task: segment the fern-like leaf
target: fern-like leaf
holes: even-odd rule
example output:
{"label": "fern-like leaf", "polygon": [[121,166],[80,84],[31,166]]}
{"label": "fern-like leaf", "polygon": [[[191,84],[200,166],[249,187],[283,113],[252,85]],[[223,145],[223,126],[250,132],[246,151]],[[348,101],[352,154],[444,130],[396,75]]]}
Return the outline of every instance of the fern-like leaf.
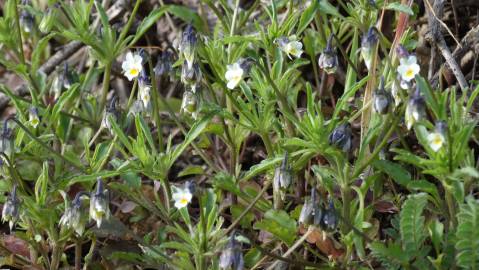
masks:
{"label": "fern-like leaf", "polygon": [[427,203],[427,195],[424,193],[418,193],[420,194],[410,195],[403,205],[400,214],[400,231],[403,248],[404,251],[411,255],[417,254],[421,247],[427,235],[424,224],[425,219],[422,215],[423,210]]}
{"label": "fern-like leaf", "polygon": [[460,211],[457,216],[458,220],[458,225],[456,233],[457,241],[455,247],[457,251],[456,259],[459,266],[468,269],[477,269],[479,266],[479,232],[478,228],[479,224],[479,202],[470,196],[466,198],[466,203],[460,206]]}
{"label": "fern-like leaf", "polygon": [[380,242],[374,242],[369,245],[372,256],[379,261],[384,268],[389,270],[400,269],[402,265],[406,265],[409,260],[408,256],[403,251],[399,243],[391,243],[387,246]]}

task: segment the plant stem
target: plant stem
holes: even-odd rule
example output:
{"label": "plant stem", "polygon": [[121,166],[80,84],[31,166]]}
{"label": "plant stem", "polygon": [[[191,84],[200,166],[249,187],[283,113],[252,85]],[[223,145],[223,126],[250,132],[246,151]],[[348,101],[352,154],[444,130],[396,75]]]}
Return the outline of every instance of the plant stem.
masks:
{"label": "plant stem", "polygon": [[268,156],[271,157],[274,155],[274,152],[272,144],[268,134],[264,133],[265,134],[260,134],[260,136],[264,144],[267,151]]}
{"label": "plant stem", "polygon": [[102,115],[102,114],[105,109],[107,97],[109,91],[110,77],[112,64],[110,60],[107,64],[106,62],[103,80],[102,91],[100,103],[100,115]]}
{"label": "plant stem", "polygon": [[51,257],[52,257],[51,261],[50,270],[57,270],[59,267],[60,260],[61,254],[61,250],[57,243],[54,243]]}
{"label": "plant stem", "polygon": [[67,157],[62,155],[47,145],[30,132],[27,127],[26,127],[18,120],[14,118],[10,118],[9,120],[11,120],[15,122],[21,129],[23,129],[28,136],[50,152],[54,155],[77,169],[81,171],[85,171],[85,170],[82,165],[77,164],[73,161],[69,160]]}
{"label": "plant stem", "polygon": [[82,246],[82,240],[83,239],[79,238],[76,240],[75,247],[75,270],[80,270],[81,268],[81,264]]}
{"label": "plant stem", "polygon": [[17,0],[14,0],[15,4],[15,8],[13,9],[15,20],[15,26],[17,30],[19,42],[19,47],[20,47],[19,51],[21,63],[24,64],[25,64],[25,59],[23,47],[22,34],[20,25],[20,21],[18,11],[18,7]]}

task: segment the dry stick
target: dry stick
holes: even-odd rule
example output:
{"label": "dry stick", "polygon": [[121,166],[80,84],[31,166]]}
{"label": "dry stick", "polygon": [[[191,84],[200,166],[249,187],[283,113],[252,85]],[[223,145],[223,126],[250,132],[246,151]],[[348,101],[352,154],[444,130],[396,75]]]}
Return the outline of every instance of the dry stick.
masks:
{"label": "dry stick", "polygon": [[[282,257],[285,258],[289,256],[293,251],[301,245],[314,230],[313,231],[313,226],[310,226],[305,234],[293,244],[293,246],[286,251],[283,255]],[[276,265],[277,265],[278,261],[277,260],[266,269],[268,270],[273,270]]]}
{"label": "dry stick", "polygon": [[[431,15],[427,14],[430,16],[432,15],[439,24],[444,27],[449,34],[455,41],[460,48],[461,46],[461,44],[460,43],[453,34],[452,32],[445,23],[438,18],[434,9],[431,5],[429,1],[430,0],[424,0],[428,9],[430,10],[432,14]],[[435,6],[443,5],[444,1],[442,0],[436,0],[434,3]],[[435,4],[438,3],[437,5]]]}
{"label": "dry stick", "polygon": [[263,188],[257,195],[253,200],[247,207],[236,219],[224,232],[223,234],[226,235],[228,235],[239,223],[246,214],[250,211],[263,195],[267,190],[271,184],[271,181],[268,181]]}
{"label": "dry stick", "polygon": [[[444,2],[443,0],[436,0],[434,4],[434,9],[427,0],[425,0],[426,5],[430,11],[427,16],[434,16],[437,20],[431,20],[430,31],[426,36],[426,38],[431,45],[435,45],[439,50],[442,54],[444,58],[457,80],[461,89],[464,90],[468,88],[468,84],[462,72],[460,67],[457,63],[452,55],[450,50],[446,43],[442,34],[439,30],[437,25],[438,21],[442,23],[439,19],[437,19],[435,9],[438,13],[442,13],[443,6]],[[458,46],[462,46],[459,43],[458,41]]]}

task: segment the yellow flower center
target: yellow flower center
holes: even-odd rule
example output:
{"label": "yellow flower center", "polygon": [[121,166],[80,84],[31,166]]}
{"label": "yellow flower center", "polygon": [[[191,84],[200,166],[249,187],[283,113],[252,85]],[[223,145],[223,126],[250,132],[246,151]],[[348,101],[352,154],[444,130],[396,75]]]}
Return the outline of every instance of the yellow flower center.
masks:
{"label": "yellow flower center", "polygon": [[32,119],[31,122],[31,124],[35,126],[35,125],[39,124],[39,120],[37,119]]}
{"label": "yellow flower center", "polygon": [[131,74],[129,75],[136,76],[139,74],[139,70],[135,68],[131,69],[130,69],[129,73]]}
{"label": "yellow flower center", "polygon": [[408,69],[405,74],[406,74],[406,77],[413,77],[414,75],[414,70],[412,69]]}
{"label": "yellow flower center", "polygon": [[185,198],[181,198],[180,201],[181,204],[187,204],[188,202],[189,201]]}
{"label": "yellow flower center", "polygon": [[433,144],[438,145],[442,144],[442,138],[440,136],[436,136],[433,141]]}

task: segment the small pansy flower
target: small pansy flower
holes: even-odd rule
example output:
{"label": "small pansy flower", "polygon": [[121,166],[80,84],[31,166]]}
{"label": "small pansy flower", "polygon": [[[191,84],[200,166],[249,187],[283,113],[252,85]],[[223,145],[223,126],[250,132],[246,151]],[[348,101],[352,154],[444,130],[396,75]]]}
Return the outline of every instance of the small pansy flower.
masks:
{"label": "small pansy flower", "polygon": [[286,190],[290,185],[292,181],[292,170],[290,165],[288,162],[288,152],[286,151],[282,162],[280,166],[275,169],[273,181],[273,195],[275,199],[276,202],[284,201],[286,192]]}
{"label": "small pansy flower", "polygon": [[22,27],[24,32],[27,33],[31,33],[34,29],[35,20],[33,15],[29,12],[27,10],[23,10],[20,15],[19,21],[20,19],[20,24]]}
{"label": "small pansy flower", "polygon": [[412,55],[410,55],[406,58],[400,58],[400,64],[397,70],[400,75],[402,80],[409,82],[418,74],[420,70],[420,66],[417,64],[417,60],[416,56]]}
{"label": "small pansy flower", "polygon": [[174,206],[178,209],[180,209],[186,207],[191,201],[193,196],[189,188],[187,187],[183,187],[185,188],[176,188],[175,192],[172,195],[173,200],[175,201]]}
{"label": "small pansy flower", "polygon": [[139,76],[143,69],[142,63],[143,61],[142,57],[138,54],[133,54],[132,52],[128,52],[126,55],[125,59],[122,64],[122,67],[124,74],[128,79],[130,81]]}
{"label": "small pansy flower", "polygon": [[190,87],[192,92],[196,92],[196,88],[199,83],[200,83],[202,74],[199,66],[198,63],[195,63],[190,67],[187,61],[184,61],[182,67],[181,80],[183,84]]}
{"label": "small pansy flower", "polygon": [[90,219],[94,219],[99,229],[104,220],[108,220],[110,217],[110,213],[108,195],[108,190],[104,189],[102,180],[99,177],[97,180],[97,187],[96,191],[92,192],[90,196],[90,210],[89,208]]}
{"label": "small pansy flower", "polygon": [[405,118],[406,124],[408,129],[411,129],[412,126],[422,118],[425,113],[425,100],[420,94],[419,88],[417,86],[416,90],[408,102],[405,113]]}
{"label": "small pansy flower", "polygon": [[436,152],[440,150],[445,143],[446,140],[445,140],[447,128],[447,124],[443,121],[440,121],[436,123],[435,131],[430,133],[427,137],[428,143],[428,144],[434,152]]}
{"label": "small pansy flower", "polygon": [[284,37],[279,38],[276,40],[281,50],[285,52],[291,60],[291,56],[293,56],[297,58],[300,58],[303,52],[302,47],[303,49],[303,44],[299,41],[296,38],[296,36],[292,36],[288,38]]}
{"label": "small pansy flower", "polygon": [[39,125],[40,121],[38,114],[38,109],[35,107],[31,107],[29,110],[29,124],[34,128],[35,128]]}
{"label": "small pansy flower", "polygon": [[227,66],[227,70],[225,74],[225,78],[227,81],[227,88],[232,89],[236,88],[243,78],[245,72],[244,71],[239,64],[240,63],[234,63],[232,64]]}
{"label": "small pansy flower", "polygon": [[77,234],[81,236],[84,231],[84,223],[82,219],[81,206],[81,196],[88,195],[84,192],[79,192],[75,197],[71,205],[67,205],[64,213],[61,218],[59,222],[60,226],[67,228],[73,229]]}

